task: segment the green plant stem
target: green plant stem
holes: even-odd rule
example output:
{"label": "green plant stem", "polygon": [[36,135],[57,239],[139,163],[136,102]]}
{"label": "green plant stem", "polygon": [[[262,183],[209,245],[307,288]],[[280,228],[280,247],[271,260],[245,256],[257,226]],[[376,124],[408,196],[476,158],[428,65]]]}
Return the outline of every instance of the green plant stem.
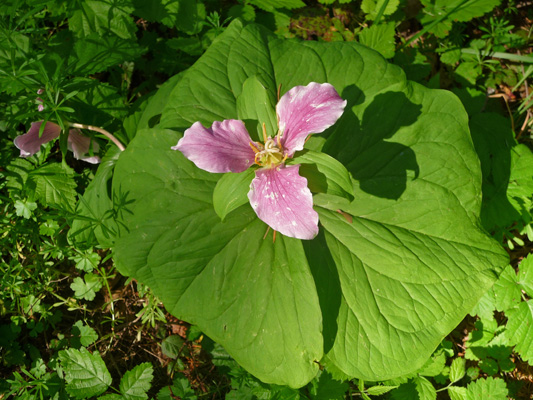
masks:
{"label": "green plant stem", "polygon": [[381,6],[376,17],[374,21],[374,24],[378,24],[380,20],[383,15],[386,8],[388,4],[389,0],[385,0]]}
{"label": "green plant stem", "polygon": [[[104,284],[108,292],[110,299],[111,322],[111,328],[113,333],[115,330],[115,318],[114,301],[113,296],[108,280],[109,275],[106,272],[104,267],[100,267],[99,270],[104,282]],[[113,338],[114,337],[111,337],[111,342]]]}
{"label": "green plant stem", "polygon": [[501,52],[492,52],[481,50],[466,48],[468,49],[461,49],[461,52],[464,54],[480,55],[486,57],[498,58],[513,61],[529,63],[533,63],[533,56],[525,56],[512,54]]}
{"label": "green plant stem", "polygon": [[113,135],[107,131],[101,128],[89,125],[82,124],[76,123],[69,123],[70,127],[81,129],[85,129],[94,131],[98,132],[102,134],[108,138],[122,151],[126,150],[125,149],[124,145]]}

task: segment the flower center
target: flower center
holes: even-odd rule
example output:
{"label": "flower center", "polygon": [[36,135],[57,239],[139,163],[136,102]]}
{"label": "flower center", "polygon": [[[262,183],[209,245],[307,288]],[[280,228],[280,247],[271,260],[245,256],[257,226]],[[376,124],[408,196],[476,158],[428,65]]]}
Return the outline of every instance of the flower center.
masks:
{"label": "flower center", "polygon": [[255,160],[257,164],[263,167],[270,167],[275,166],[283,162],[284,160],[283,154],[282,150],[278,144],[276,144],[274,139],[269,137],[266,141],[262,150],[257,153]]}
{"label": "flower center", "polygon": [[250,145],[255,153],[255,163],[262,167],[272,168],[284,162],[286,158],[283,153],[283,150],[280,139],[280,132],[274,137],[276,138],[267,137],[265,124],[263,122],[263,133],[264,145],[256,142],[250,142]]}

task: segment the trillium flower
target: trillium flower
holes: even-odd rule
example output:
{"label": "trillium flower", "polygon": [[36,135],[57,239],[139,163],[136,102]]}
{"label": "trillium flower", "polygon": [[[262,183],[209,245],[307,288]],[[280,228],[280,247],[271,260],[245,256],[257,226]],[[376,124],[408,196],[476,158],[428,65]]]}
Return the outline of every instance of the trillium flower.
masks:
{"label": "trillium flower", "polygon": [[302,150],[309,134],[320,133],[334,124],[342,114],[347,102],[340,97],[332,85],[312,82],[306,86],[296,86],[283,95],[276,106],[278,130],[274,136],[268,136],[263,123],[263,144],[252,140],[242,121],[233,119],[214,122],[211,128],[207,129],[199,122],[194,123],[172,149],[180,151],[199,168],[213,173],[242,172],[255,164],[259,166],[251,183],[248,198],[258,217],[273,229],[286,236],[302,239],[313,239],[318,233],[318,214],[313,208],[313,201],[311,192],[307,186],[307,179],[299,175],[299,165],[285,165],[286,160],[293,157],[295,152]]}
{"label": "trillium flower", "polygon": [[[32,123],[28,132],[15,138],[14,143],[16,147],[20,150],[20,157],[28,157],[33,155],[39,151],[42,145],[60,136],[61,131],[61,127],[55,123],[49,122],[46,123],[40,137],[39,132],[43,121]],[[92,164],[96,164],[100,162],[100,157],[89,155],[89,150],[92,142],[92,149],[93,153],[99,151],[99,145],[95,141],[88,137],[82,135],[78,129],[70,129],[68,139],[68,149],[73,152],[76,159],[82,160]]]}

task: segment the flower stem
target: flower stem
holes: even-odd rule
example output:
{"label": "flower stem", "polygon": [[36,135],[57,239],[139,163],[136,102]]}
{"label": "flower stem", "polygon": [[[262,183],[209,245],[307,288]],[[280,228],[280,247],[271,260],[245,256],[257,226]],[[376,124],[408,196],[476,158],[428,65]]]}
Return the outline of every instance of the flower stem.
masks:
{"label": "flower stem", "polygon": [[98,132],[102,134],[108,138],[122,151],[126,150],[125,149],[124,145],[113,135],[107,131],[101,128],[89,125],[82,124],[76,123],[69,123],[70,127],[81,129],[85,129],[94,131]]}

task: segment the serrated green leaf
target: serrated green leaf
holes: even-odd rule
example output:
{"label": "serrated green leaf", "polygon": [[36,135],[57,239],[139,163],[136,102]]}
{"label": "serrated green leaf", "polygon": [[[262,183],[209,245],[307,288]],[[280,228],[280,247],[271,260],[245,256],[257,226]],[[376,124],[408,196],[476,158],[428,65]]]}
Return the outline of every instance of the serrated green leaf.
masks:
{"label": "serrated green leaf", "polygon": [[377,51],[386,58],[392,58],[395,54],[395,22],[390,22],[388,23],[382,23],[377,25],[373,25],[368,28],[363,29],[358,35],[359,42],[364,45],[369,47]]}
{"label": "serrated green leaf", "polygon": [[467,391],[466,400],[483,400],[487,399],[494,400],[507,400],[508,396],[508,390],[505,381],[501,379],[497,378],[488,377],[487,379],[479,379],[475,381],[470,383],[467,387]]}
{"label": "serrated green leaf", "polygon": [[472,360],[479,360],[486,357],[487,354],[486,347],[493,339],[495,337],[495,333],[498,328],[498,322],[493,318],[488,320],[479,320],[475,322],[475,329],[469,334],[466,346],[465,358]]}
{"label": "serrated green leaf", "polygon": [[489,320],[494,319],[494,311],[496,308],[496,301],[494,296],[494,292],[492,289],[487,291],[470,313],[473,316],[478,316],[484,320]]}
{"label": "serrated green leaf", "polygon": [[324,193],[345,198],[352,201],[354,197],[354,189],[350,174],[342,164],[332,157],[326,154],[309,150],[304,150],[299,152],[286,164],[301,164],[299,174],[308,179],[308,186],[311,191],[315,193]]}
{"label": "serrated green leaf", "polygon": [[255,176],[255,170],[250,168],[245,171],[240,173],[227,173],[218,181],[213,192],[213,206],[215,211],[222,221],[225,219],[226,215],[243,205],[249,202],[247,194],[250,190],[250,184]]}
{"label": "serrated green leaf", "polygon": [[196,400],[197,397],[192,389],[191,389],[189,381],[181,374],[177,374],[173,381],[172,386],[163,387],[157,394],[157,400],[175,400],[176,396],[183,400]]}
{"label": "serrated green leaf", "polygon": [[22,190],[27,180],[28,175],[34,168],[32,164],[27,160],[23,158],[14,158],[9,164],[6,168],[6,186],[10,192],[14,190],[18,191]]}
{"label": "serrated green leaf", "polygon": [[39,233],[42,235],[46,236],[53,237],[59,228],[59,225],[57,221],[53,220],[48,220],[40,225],[39,228]]}
{"label": "serrated green leaf", "polygon": [[382,385],[378,386],[374,386],[369,388],[366,388],[366,392],[368,395],[375,396],[379,396],[389,392],[397,388],[399,386],[389,386]]}
{"label": "serrated green leaf", "polygon": [[533,326],[533,300],[529,300],[526,302],[521,302],[517,308],[506,310],[506,314],[508,320],[504,334],[510,345],[515,345],[515,349],[521,356],[524,361],[528,361],[533,359],[533,331],[530,326]]}
{"label": "serrated green leaf", "polygon": [[242,18],[243,20],[251,22],[255,20],[256,15],[254,7],[250,5],[244,5],[238,4],[232,6],[228,11],[228,16],[234,19],[237,18]]}
{"label": "serrated green leaf", "polygon": [[464,358],[458,357],[453,360],[450,369],[449,377],[452,384],[458,381],[463,378],[466,372],[466,361]]}
{"label": "serrated green leaf", "polygon": [[69,29],[79,38],[83,38],[95,33],[102,35],[107,33],[111,33],[123,39],[135,38],[136,26],[131,15],[133,8],[128,2],[124,2],[118,3],[111,0],[85,0],[76,4],[76,9],[69,18]]}
{"label": "serrated green leaf", "polygon": [[104,362],[98,353],[91,354],[88,350],[82,347],[80,350],[72,349],[63,350],[58,353],[65,373],[65,379],[67,383],[66,389],[68,393],[78,399],[83,399],[100,395],[108,388],[112,381],[111,377]]}
{"label": "serrated green leaf", "polygon": [[367,14],[366,18],[370,20],[374,20],[378,14],[385,2],[387,2],[384,10],[383,15],[390,15],[394,13],[398,8],[400,1],[398,0],[363,0],[361,4],[361,9]]}
{"label": "serrated green leaf", "polygon": [[70,69],[73,74],[84,76],[107,70],[109,67],[134,60],[142,55],[147,50],[141,48],[134,39],[123,39],[114,35],[93,33],[75,41],[74,48],[74,52],[70,59]]}
{"label": "serrated green leaf", "polygon": [[521,299],[521,290],[518,281],[519,279],[514,269],[509,265],[504,270],[492,288],[495,299],[495,306],[498,311],[504,311],[520,303]]}
{"label": "serrated green leaf", "polygon": [[431,356],[424,365],[417,373],[422,376],[435,376],[440,374],[444,368],[446,361],[446,357],[442,350]]}
{"label": "serrated green leaf", "polygon": [[31,217],[33,213],[32,212],[37,209],[37,203],[26,200],[24,201],[16,200],[14,204],[14,206],[16,210],[16,214],[17,216],[21,216],[26,219],[32,218]]}
{"label": "serrated green leaf", "polygon": [[76,268],[83,271],[87,272],[91,272],[98,267],[101,258],[98,254],[91,251],[86,251],[75,255],[72,259],[76,264]]}
{"label": "serrated green leaf", "polygon": [[71,346],[78,348],[82,346],[86,347],[93,343],[98,339],[98,335],[94,329],[89,326],[83,324],[83,322],[79,320],[73,326],[72,331]]}
{"label": "serrated green leaf", "polygon": [[433,24],[429,32],[433,33],[438,37],[442,37],[446,36],[450,29],[453,21],[468,21],[476,17],[479,17],[490,11],[495,7],[500,4],[501,0],[421,0],[424,7],[422,10],[423,14],[421,21],[425,27]]}
{"label": "serrated green leaf", "polygon": [[463,387],[452,386],[447,388],[447,390],[451,400],[467,400],[467,389]]}
{"label": "serrated green leaf", "polygon": [[416,386],[417,393],[420,400],[436,400],[437,396],[436,389],[430,381],[424,377],[418,377],[413,380]]}
{"label": "serrated green leaf", "polygon": [[153,378],[153,366],[149,363],[143,363],[138,365],[131,370],[125,373],[120,382],[119,389],[125,400],[144,400],[149,398],[147,393],[151,386],[151,382]]}
{"label": "serrated green leaf", "polygon": [[106,83],[102,83],[97,80],[85,78],[74,78],[68,82],[64,89],[70,91],[77,90],[79,93],[68,101],[68,105],[76,110],[72,118],[76,117],[85,124],[102,127],[114,134],[116,134],[122,123],[122,119],[126,116],[127,110],[124,106],[124,100],[118,89]]}
{"label": "serrated green leaf", "polygon": [[68,210],[74,210],[77,196],[76,189],[77,185],[74,179],[74,171],[67,166],[57,163],[52,163],[40,167],[32,171],[28,175],[28,183],[35,193],[35,199],[39,201],[45,206],[50,206],[56,208]]}
{"label": "serrated green leaf", "polygon": [[533,153],[529,147],[523,144],[518,144],[512,148],[511,159],[511,174],[509,181],[508,195],[510,198],[531,197],[533,194],[533,179],[531,175],[531,169],[533,166]]}
{"label": "serrated green leaf", "polygon": [[526,258],[521,261],[519,265],[518,284],[522,287],[529,296],[529,297],[533,297],[533,255],[529,254]]}
{"label": "serrated green leaf", "polygon": [[177,358],[184,345],[184,339],[177,335],[171,335],[163,340],[161,344],[161,349],[164,355],[170,358]]}
{"label": "serrated green leaf", "polygon": [[101,289],[102,285],[101,279],[98,275],[92,274],[86,274],[83,279],[79,277],[75,278],[70,286],[74,293],[74,297],[80,299],[84,299],[90,301],[95,298],[97,292]]}

